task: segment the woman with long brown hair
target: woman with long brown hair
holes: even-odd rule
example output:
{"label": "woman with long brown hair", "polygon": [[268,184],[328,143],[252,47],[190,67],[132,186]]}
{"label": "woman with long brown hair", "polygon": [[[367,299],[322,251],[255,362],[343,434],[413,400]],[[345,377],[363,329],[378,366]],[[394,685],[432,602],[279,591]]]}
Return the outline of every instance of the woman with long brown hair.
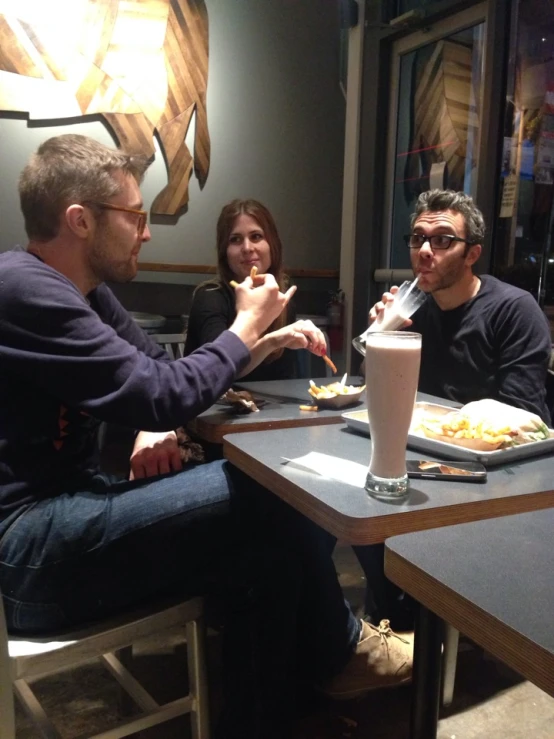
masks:
{"label": "woman with long brown hair", "polygon": [[[233,323],[236,314],[234,289],[230,283],[248,281],[254,266],[258,274],[271,273],[282,290],[286,288],[287,279],[283,269],[282,246],[274,219],[268,209],[258,201],[236,199],[222,208],[217,224],[217,255],[218,273],[217,278],[201,284],[194,292],[189,318],[185,354],[189,354],[204,344],[213,341]],[[251,351],[251,361],[241,376],[250,380],[287,379],[295,376],[295,362],[292,350],[306,348],[320,356],[325,353],[325,339],[320,330],[310,321],[295,321],[290,310],[278,317]]]}

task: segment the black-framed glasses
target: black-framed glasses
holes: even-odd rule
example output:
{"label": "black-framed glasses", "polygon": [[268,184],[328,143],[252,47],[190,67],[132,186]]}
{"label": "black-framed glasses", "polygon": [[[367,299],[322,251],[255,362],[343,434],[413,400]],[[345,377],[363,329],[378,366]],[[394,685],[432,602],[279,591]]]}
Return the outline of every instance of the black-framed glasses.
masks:
{"label": "black-framed glasses", "polygon": [[85,205],[92,206],[104,210],[110,210],[126,212],[138,215],[137,227],[138,235],[142,236],[146,227],[147,221],[147,211],[136,209],[104,202],[92,201],[87,201],[82,203]]}
{"label": "black-framed glasses", "polygon": [[411,233],[413,234],[408,234],[403,237],[406,243],[410,249],[420,249],[427,241],[433,250],[445,250],[451,247],[454,242],[462,242],[471,245],[477,243],[456,236],[444,234],[437,234],[429,236],[424,234]]}

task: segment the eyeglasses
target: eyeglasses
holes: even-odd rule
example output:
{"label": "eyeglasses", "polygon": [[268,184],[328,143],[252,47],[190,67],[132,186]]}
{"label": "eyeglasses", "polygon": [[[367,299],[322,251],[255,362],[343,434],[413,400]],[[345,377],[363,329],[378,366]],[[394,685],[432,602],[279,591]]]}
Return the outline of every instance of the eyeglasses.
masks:
{"label": "eyeglasses", "polygon": [[471,241],[455,236],[443,234],[437,234],[429,236],[422,234],[413,233],[404,236],[403,238],[410,249],[420,249],[425,243],[429,243],[432,250],[445,250],[451,247],[452,243],[457,241],[472,245],[478,242]]}
{"label": "eyeglasses", "polygon": [[147,211],[121,206],[109,203],[92,201],[87,201],[82,203],[83,205],[92,206],[104,210],[110,210],[126,212],[138,215],[137,227],[138,235],[141,236],[144,232],[147,222]]}

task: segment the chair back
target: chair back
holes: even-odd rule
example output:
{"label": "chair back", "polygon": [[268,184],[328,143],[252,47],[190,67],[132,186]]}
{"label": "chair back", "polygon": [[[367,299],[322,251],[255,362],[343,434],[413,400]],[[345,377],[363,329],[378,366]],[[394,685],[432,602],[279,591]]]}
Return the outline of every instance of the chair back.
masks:
{"label": "chair back", "polygon": [[15,713],[13,695],[8,636],[3,605],[2,597],[0,592],[0,739],[15,739]]}
{"label": "chair back", "polygon": [[[41,736],[62,739],[45,712],[29,682],[49,674],[76,667],[92,659],[97,659],[115,678],[124,692],[140,710],[134,711],[123,722],[117,716],[117,724],[102,734],[95,733],[94,737],[122,737],[137,733],[186,714],[190,714],[192,735],[196,739],[210,739],[204,640],[204,600],[198,597],[183,601],[176,598],[148,606],[83,627],[76,631],[41,637],[18,636],[9,639],[0,593],[0,739],[16,739],[14,693],[29,717],[33,719]],[[136,641],[165,633],[177,627],[186,627],[188,679],[188,695],[160,705],[124,665],[121,658],[129,659],[129,647]]]}
{"label": "chair back", "polygon": [[186,337],[186,334],[183,333],[179,334],[152,334],[151,337],[154,341],[163,347],[172,360],[178,359],[183,357]]}

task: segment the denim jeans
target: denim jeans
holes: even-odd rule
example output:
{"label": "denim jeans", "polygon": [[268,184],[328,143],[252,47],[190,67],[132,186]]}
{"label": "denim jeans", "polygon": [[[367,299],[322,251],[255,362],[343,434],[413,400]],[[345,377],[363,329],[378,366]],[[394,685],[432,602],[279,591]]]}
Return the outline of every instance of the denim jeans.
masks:
{"label": "denim jeans", "polygon": [[45,632],[99,619],[163,595],[213,595],[222,606],[224,621],[224,668],[225,704],[216,736],[220,739],[263,739],[286,736],[291,715],[293,676],[300,672],[308,680],[330,676],[342,669],[357,642],[360,627],[343,598],[331,558],[334,539],[226,462],[218,461],[171,475],[144,481],[112,483],[100,475],[92,479],[86,490],[70,492],[34,504],[18,516],[0,538],[0,583],[10,631]]}

